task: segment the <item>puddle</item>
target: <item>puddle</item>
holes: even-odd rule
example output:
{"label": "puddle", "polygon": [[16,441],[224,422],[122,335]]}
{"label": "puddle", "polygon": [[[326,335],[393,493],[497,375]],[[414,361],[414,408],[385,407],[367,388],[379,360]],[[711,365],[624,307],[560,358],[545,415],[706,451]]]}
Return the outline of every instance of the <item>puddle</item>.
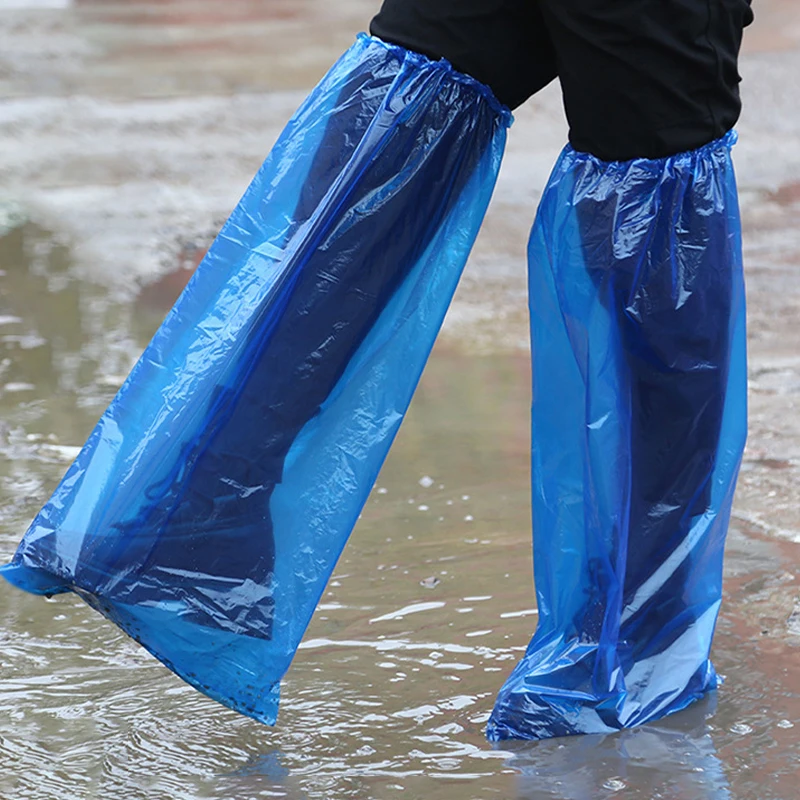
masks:
{"label": "puddle", "polygon": [[[481,786],[481,797],[785,798],[790,797],[799,747],[792,726],[800,723],[800,649],[794,624],[796,546],[778,543],[740,526],[731,534],[726,601],[715,651],[717,666],[727,677],[715,714],[711,702],[655,726],[617,736],[510,745],[494,751],[483,738],[483,729],[497,689],[525,648],[536,622],[530,560],[527,451],[529,362],[525,353],[484,357],[466,354],[443,343],[431,360],[409,415],[286,679],[279,726],[271,730],[226,711],[184,685],[74,597],[46,601],[0,586],[4,611],[0,632],[0,756],[4,762],[3,795],[25,800],[44,797],[211,798],[247,797],[348,798],[422,794],[435,800],[462,798],[466,787]],[[30,221],[0,239],[1,352],[0,553],[5,559],[112,394],[118,380],[157,324],[158,308],[143,317],[141,301],[118,302],[109,289],[73,277],[69,249]],[[764,470],[782,472],[783,464],[766,463]],[[32,389],[8,391],[9,384]]]}

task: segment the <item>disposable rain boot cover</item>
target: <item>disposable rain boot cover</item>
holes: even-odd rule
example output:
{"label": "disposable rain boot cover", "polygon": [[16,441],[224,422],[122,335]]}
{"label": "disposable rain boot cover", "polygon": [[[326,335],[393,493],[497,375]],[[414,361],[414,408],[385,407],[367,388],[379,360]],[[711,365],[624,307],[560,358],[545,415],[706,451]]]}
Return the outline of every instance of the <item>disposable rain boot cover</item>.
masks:
{"label": "disposable rain boot cover", "polygon": [[723,547],[746,431],[745,310],[737,194],[730,154],[734,133],[697,150],[659,160],[605,163],[567,147],[561,156],[544,193],[531,237],[529,277],[533,361],[532,458],[534,569],[539,614],[537,630],[524,656],[501,690],[487,728],[489,739],[549,737],[575,733],[603,733],[643,723],[682,708],[718,684],[708,656],[721,598]]}
{"label": "disposable rain boot cover", "polygon": [[485,87],[449,66],[362,35],[294,115],[189,283],[2,574],[19,587],[42,595],[74,590],[189,683],[229,707],[267,723],[276,721],[279,685],[375,479],[410,400],[483,217],[496,179],[510,116]]}

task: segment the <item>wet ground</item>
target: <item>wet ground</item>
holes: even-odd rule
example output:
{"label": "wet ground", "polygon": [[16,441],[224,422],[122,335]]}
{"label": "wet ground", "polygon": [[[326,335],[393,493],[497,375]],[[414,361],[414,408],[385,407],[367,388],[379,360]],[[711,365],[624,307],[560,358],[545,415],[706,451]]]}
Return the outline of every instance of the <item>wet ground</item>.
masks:
{"label": "wet ground", "polygon": [[[272,730],[227,711],[187,687],[75,598],[46,601],[0,586],[0,796],[2,800],[331,798],[664,798],[772,800],[795,798],[800,741],[800,426],[796,406],[800,392],[799,314],[800,220],[800,9],[794,0],[761,0],[742,63],[745,107],[736,154],[744,219],[750,319],[751,431],[729,540],[726,595],[713,655],[727,681],[716,698],[662,723],[619,735],[490,748],[481,733],[496,691],[531,636],[536,619],[531,576],[528,486],[528,368],[525,307],[525,241],[535,205],[566,131],[553,86],[518,112],[495,201],[440,341],[394,448],[286,681],[280,723]],[[367,0],[81,2],[0,0],[0,195],[0,559],[5,560],[111,397],[295,106],[374,10]]]}

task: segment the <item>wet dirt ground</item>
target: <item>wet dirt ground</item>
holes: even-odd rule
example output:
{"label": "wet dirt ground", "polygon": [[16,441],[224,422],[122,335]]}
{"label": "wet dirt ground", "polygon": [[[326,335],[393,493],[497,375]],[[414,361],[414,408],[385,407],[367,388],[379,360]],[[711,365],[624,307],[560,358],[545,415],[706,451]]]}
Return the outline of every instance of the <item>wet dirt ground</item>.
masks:
{"label": "wet dirt ground", "polygon": [[[800,393],[800,84],[800,8],[794,0],[759,0],[742,61],[744,110],[735,154],[741,191],[749,299],[750,431],[728,547],[726,590],[713,656],[726,682],[716,697],[660,724],[621,734],[490,748],[482,733],[495,693],[529,640],[536,618],[531,572],[528,467],[529,396],[525,272],[525,241],[540,192],[566,134],[557,87],[552,86],[518,111],[495,199],[442,335],[400,435],[285,682],[279,727],[270,729],[226,711],[186,686],[76,599],[42,600],[0,585],[0,796],[2,800],[331,798],[661,798],[783,800],[795,798],[800,739],[800,425],[796,406]],[[269,0],[102,2],[0,0],[0,559],[5,561],[137,357],[294,108],[375,10],[368,0]]]}

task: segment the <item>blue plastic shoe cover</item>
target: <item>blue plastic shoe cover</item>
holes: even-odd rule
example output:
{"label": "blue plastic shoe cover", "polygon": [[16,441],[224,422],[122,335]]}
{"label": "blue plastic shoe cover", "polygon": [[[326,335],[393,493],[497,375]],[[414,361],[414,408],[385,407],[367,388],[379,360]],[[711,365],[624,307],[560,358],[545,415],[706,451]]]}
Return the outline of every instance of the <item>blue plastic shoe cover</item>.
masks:
{"label": "blue plastic shoe cover", "polygon": [[121,627],[187,682],[229,707],[270,724],[277,718],[278,688],[402,420],[482,220],[496,179],[510,116],[487,89],[450,66],[361,35],[294,115],[182,294],[53,495],[31,525],[4,576],[19,587],[43,595],[72,590]]}
{"label": "blue plastic shoe cover", "polygon": [[736,139],[733,133],[704,147],[666,159],[605,163],[566,147],[544,193],[531,237],[529,282],[533,368],[532,457],[534,568],[539,614],[538,627],[525,655],[501,689],[486,733],[491,740],[608,732],[653,720],[683,708],[718,684],[709,653],[721,598],[723,548],[746,431],[745,311],[737,192],[729,150]]}

